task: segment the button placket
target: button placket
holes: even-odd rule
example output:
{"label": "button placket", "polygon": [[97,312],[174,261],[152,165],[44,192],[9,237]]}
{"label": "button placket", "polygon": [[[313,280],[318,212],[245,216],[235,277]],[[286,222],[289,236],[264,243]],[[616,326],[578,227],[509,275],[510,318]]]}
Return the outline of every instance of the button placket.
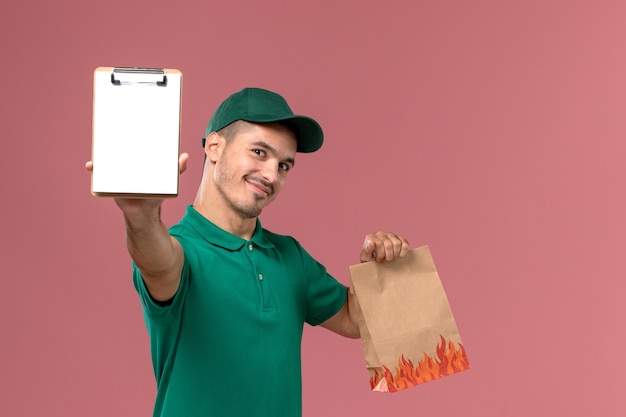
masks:
{"label": "button placket", "polygon": [[259,295],[260,307],[263,311],[269,308],[266,304],[266,297],[263,283],[264,279],[263,273],[258,271],[257,268],[256,255],[257,255],[256,251],[258,248],[251,241],[247,245],[247,257],[251,263],[252,271],[254,274],[257,287]]}

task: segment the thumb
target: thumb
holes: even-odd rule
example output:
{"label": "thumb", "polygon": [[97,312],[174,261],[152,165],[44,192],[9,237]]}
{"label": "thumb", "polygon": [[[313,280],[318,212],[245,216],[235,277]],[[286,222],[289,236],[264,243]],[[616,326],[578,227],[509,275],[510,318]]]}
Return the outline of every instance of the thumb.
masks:
{"label": "thumb", "polygon": [[360,256],[360,261],[363,262],[367,262],[375,259],[375,251],[374,253],[375,246],[374,242],[369,238],[366,238],[364,242],[362,250]]}
{"label": "thumb", "polygon": [[179,173],[184,173],[187,167],[187,163],[189,158],[189,154],[187,153],[181,153],[179,157]]}

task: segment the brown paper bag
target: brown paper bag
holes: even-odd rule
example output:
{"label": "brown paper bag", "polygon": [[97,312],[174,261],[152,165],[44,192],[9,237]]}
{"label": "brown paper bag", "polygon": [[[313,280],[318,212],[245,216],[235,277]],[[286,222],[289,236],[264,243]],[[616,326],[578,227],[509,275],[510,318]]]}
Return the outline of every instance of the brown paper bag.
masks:
{"label": "brown paper bag", "polygon": [[469,369],[469,363],[451,310],[428,247],[424,246],[412,250],[404,257],[388,262],[369,262],[350,266],[351,290],[356,296],[356,306],[364,353],[372,390],[382,392],[393,392]]}

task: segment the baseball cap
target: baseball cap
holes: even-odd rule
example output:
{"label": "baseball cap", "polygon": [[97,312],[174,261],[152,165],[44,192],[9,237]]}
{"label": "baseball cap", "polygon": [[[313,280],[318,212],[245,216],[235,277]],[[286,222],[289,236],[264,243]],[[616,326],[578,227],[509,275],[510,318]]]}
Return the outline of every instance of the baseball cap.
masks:
{"label": "baseball cap", "polygon": [[[293,131],[296,137],[298,152],[308,153],[316,151],[323,145],[323,132],[321,127],[313,118],[294,114],[284,98],[278,94],[268,90],[257,88],[246,88],[233,94],[220,104],[210,120],[206,130],[206,136],[225,127],[238,120],[261,123],[276,122],[285,122]],[[204,147],[205,138],[201,142]]]}

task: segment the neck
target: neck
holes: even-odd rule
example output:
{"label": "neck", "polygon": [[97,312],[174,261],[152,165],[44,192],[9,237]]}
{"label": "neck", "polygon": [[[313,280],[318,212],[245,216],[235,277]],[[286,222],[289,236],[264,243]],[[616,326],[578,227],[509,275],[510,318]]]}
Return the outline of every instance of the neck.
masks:
{"label": "neck", "polygon": [[252,218],[241,217],[224,202],[219,192],[214,186],[210,176],[204,175],[193,204],[194,209],[214,224],[224,230],[246,240],[250,240],[256,228],[256,217]]}

